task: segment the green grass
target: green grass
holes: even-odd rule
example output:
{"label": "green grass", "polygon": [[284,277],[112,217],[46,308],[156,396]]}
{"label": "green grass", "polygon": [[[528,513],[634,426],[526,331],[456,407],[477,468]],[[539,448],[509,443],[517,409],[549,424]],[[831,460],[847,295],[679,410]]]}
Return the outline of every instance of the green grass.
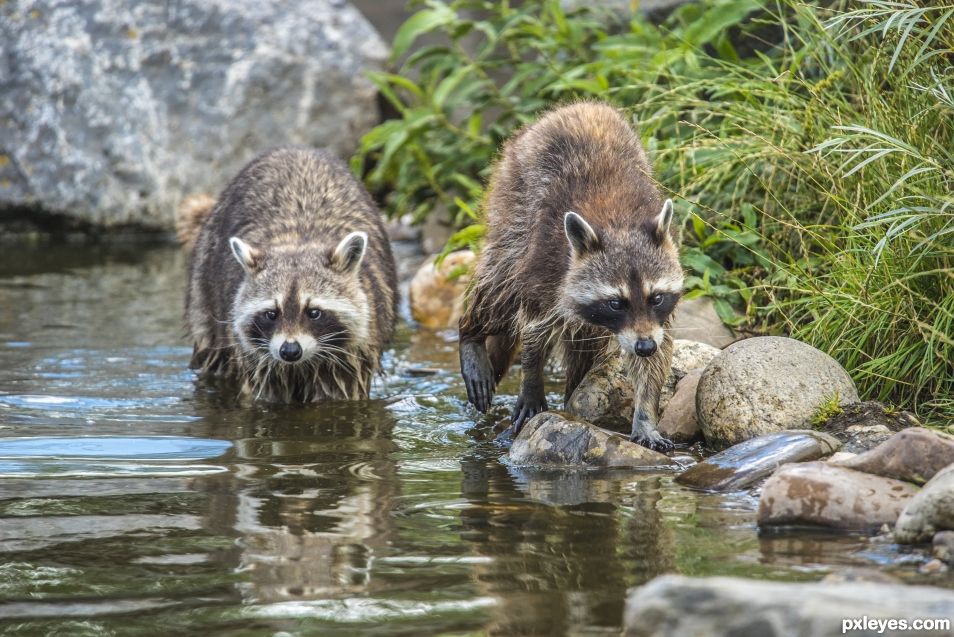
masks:
{"label": "green grass", "polygon": [[[555,0],[520,5],[470,1],[425,3],[398,34],[399,49],[412,51],[399,73],[374,78],[401,115],[369,133],[353,163],[371,189],[385,196],[391,214],[445,215],[461,229],[448,247],[479,244],[482,188],[497,146],[515,129],[552,104],[582,98],[605,98],[632,113],[655,164],[661,187],[675,196],[682,216],[688,296],[711,296],[724,319],[758,330],[792,335],[830,353],[850,371],[864,397],[889,401],[936,425],[954,420],[954,118],[954,2],[924,6],[879,0],[852,2],[825,9],[809,3],[711,0],[684,6],[659,27],[638,19],[615,26],[606,16],[587,11],[566,15]],[[413,49],[416,38],[426,32],[443,34],[438,44]]]}

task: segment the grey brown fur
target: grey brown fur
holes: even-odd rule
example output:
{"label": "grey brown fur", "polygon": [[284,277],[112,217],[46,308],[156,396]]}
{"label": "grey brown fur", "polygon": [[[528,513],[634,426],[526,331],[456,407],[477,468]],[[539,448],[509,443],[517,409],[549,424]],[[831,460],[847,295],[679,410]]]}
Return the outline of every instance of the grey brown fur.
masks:
{"label": "grey brown fur", "polygon": [[397,302],[395,265],[381,216],[370,197],[344,164],[327,152],[305,149],[278,149],[252,160],[225,189],[211,210],[197,205],[185,206],[180,214],[206,218],[180,219],[181,238],[189,242],[189,228],[199,228],[190,262],[185,314],[194,345],[192,367],[204,373],[225,375],[241,381],[243,394],[268,401],[299,402],[367,397],[382,351],[392,336]]}
{"label": "grey brown fur", "polygon": [[508,140],[494,169],[485,206],[488,232],[460,325],[461,366],[470,401],[481,411],[488,409],[495,389],[521,345],[522,385],[512,420],[516,430],[531,416],[547,408],[543,385],[543,368],[553,350],[560,350],[566,372],[565,399],[569,397],[587,371],[602,358],[621,348],[629,357],[636,394],[632,438],[647,446],[665,449],[672,446],[656,432],[659,391],[670,369],[673,342],[666,328],[683,289],[676,238],[670,226],[673,205],[662,198],[652,179],[650,166],[637,136],[618,111],[600,103],[579,103],[552,110]]}

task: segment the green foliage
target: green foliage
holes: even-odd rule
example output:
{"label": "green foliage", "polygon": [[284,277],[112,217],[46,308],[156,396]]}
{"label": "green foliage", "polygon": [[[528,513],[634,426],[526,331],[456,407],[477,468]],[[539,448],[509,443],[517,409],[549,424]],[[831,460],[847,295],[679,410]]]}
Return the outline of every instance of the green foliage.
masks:
{"label": "green foliage", "polygon": [[[850,370],[865,397],[894,402],[934,421],[954,417],[954,113],[951,56],[954,46],[954,4],[864,0],[826,8],[792,0],[767,5],[753,0],[707,0],[683,6],[659,26],[638,18],[624,24],[596,11],[563,12],[557,0],[521,3],[428,0],[396,36],[396,57],[410,51],[397,75],[379,74],[373,78],[400,115],[368,133],[353,163],[371,188],[385,196],[391,215],[446,215],[460,230],[448,247],[480,244],[480,202],[495,152],[514,129],[534,119],[541,110],[572,99],[605,99],[631,112],[654,162],[661,187],[675,197],[682,219],[688,296],[711,296],[725,321],[789,333],[830,353]],[[413,48],[426,33],[429,44]]]}
{"label": "green foliage", "polygon": [[841,399],[839,394],[836,392],[827,397],[825,401],[816,409],[810,420],[812,426],[816,429],[820,428],[831,418],[844,412],[840,405]]}

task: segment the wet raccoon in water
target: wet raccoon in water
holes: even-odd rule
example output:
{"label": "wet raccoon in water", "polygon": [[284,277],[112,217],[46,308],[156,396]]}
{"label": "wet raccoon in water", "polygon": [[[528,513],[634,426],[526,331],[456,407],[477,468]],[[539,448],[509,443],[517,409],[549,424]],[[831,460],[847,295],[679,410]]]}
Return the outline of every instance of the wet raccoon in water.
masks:
{"label": "wet raccoon in water", "polygon": [[368,397],[372,375],[378,370],[380,356],[393,331],[397,301],[395,264],[378,209],[344,164],[326,152],[304,149],[280,149],[260,156],[245,167],[224,190],[213,206],[201,205],[201,200],[186,200],[176,224],[184,246],[192,246],[185,314],[194,345],[191,367],[203,372],[235,377],[242,383],[243,393],[257,399],[284,403]]}
{"label": "wet raccoon in water", "polygon": [[621,349],[629,362],[636,394],[631,439],[645,446],[665,450],[673,445],[656,431],[659,393],[671,366],[672,340],[666,329],[682,292],[683,276],[678,257],[677,241],[670,228],[673,202],[663,199],[652,181],[649,163],[636,135],[617,110],[599,103],[579,103],[553,110],[508,140],[494,169],[486,205],[487,235],[460,325],[460,360],[469,400],[481,411],[489,409],[496,385],[512,363],[518,344],[521,348],[522,382],[512,422],[517,431],[527,419],[548,408],[544,391],[543,368],[552,350],[561,349],[566,375],[564,397],[567,401],[588,370],[617,349]]}

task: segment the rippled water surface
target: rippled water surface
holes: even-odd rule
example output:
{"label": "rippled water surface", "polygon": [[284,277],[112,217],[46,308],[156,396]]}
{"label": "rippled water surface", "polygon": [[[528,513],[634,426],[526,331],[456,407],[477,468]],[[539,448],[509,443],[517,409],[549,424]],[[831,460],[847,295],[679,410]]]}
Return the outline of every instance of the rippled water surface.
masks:
{"label": "rippled water surface", "polygon": [[[454,334],[424,333],[403,325],[370,401],[300,408],[240,407],[229,388],[199,385],[187,366],[190,354],[181,319],[185,260],[174,247],[85,247],[1,251],[0,273],[0,633],[31,635],[244,635],[617,634],[626,590],[661,573],[734,574],[777,579],[815,579],[843,565],[898,561],[893,550],[853,536],[759,538],[754,527],[754,497],[701,495],[677,486],[668,473],[557,475],[513,470],[499,460],[503,452],[492,443],[492,419],[475,423],[457,374]],[[513,401],[516,369],[504,386],[498,418]]]}

